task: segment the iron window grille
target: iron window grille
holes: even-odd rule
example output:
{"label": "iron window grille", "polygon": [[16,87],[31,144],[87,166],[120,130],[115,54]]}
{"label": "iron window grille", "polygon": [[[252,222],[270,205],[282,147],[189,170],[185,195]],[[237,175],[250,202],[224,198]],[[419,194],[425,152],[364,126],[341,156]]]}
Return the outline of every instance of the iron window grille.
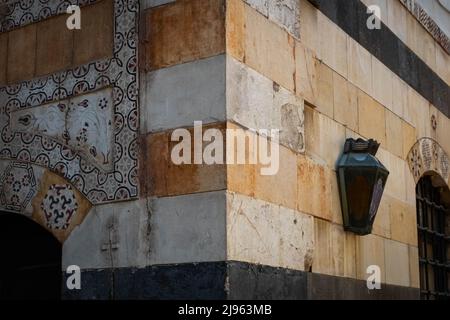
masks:
{"label": "iron window grille", "polygon": [[424,177],[419,182],[416,189],[417,214],[419,249],[420,282],[421,294],[421,298],[425,300],[450,300],[449,283],[450,279],[449,275],[450,271],[449,251],[450,249],[449,243],[450,239],[449,234],[449,208],[445,207],[441,199],[440,189],[433,186],[431,177]]}

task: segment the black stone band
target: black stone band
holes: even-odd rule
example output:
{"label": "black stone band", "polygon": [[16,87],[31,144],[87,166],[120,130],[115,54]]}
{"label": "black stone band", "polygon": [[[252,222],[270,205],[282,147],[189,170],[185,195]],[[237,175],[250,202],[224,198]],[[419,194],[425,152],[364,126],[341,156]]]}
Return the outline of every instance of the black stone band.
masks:
{"label": "black stone band", "polygon": [[382,284],[382,290],[368,290],[365,281],[304,272],[281,268],[277,268],[240,262],[211,262],[207,263],[154,266],[142,269],[126,268],[82,271],[81,280],[81,290],[68,290],[63,280],[63,299],[99,299],[103,300],[114,299],[125,300],[129,299],[182,300],[221,300],[225,299],[234,300],[277,300],[356,299],[409,299],[419,299],[419,289]]}
{"label": "black stone band", "polygon": [[367,21],[369,17],[366,5],[359,0],[308,0],[315,6],[326,16],[342,29],[350,36],[379,60],[444,114],[450,118],[450,86],[442,79],[383,23],[381,29],[370,30],[367,26]]}

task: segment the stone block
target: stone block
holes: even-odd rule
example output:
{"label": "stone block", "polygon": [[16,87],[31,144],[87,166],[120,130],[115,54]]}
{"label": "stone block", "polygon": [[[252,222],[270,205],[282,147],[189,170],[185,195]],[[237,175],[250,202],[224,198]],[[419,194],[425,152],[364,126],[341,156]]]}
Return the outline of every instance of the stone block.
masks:
{"label": "stone block", "polygon": [[296,78],[296,93],[305,99],[309,104],[313,105],[317,105],[317,100],[319,95],[318,86],[318,72],[319,62],[315,56],[312,50],[308,49],[299,42],[296,42],[295,46]]}
{"label": "stone block", "polygon": [[359,88],[367,93],[372,93],[372,71],[371,54],[354,40],[349,36],[347,45],[348,49],[348,79]]}
{"label": "stone block", "polygon": [[150,265],[218,261],[225,261],[227,256],[226,219],[226,205],[227,197],[224,191],[155,199],[150,204],[151,211],[149,218],[151,222],[149,238],[150,248],[148,254]]}
{"label": "stone block", "polygon": [[358,89],[352,84],[342,77],[335,72],[333,75],[334,101],[334,119],[352,130],[356,132],[358,131]]}
{"label": "stone block", "polygon": [[386,130],[385,109],[382,105],[378,103],[372,98],[363,92],[359,91],[358,99],[359,115],[359,133],[363,136],[368,139],[374,139],[378,141],[382,146],[386,146]]}
{"label": "stone block", "polygon": [[369,274],[367,274],[367,267],[374,265],[380,267],[381,273],[381,282],[384,283],[386,278],[385,271],[385,247],[384,239],[378,236],[374,235],[362,236],[364,237],[357,236],[356,241],[357,278],[361,280],[367,280]]}
{"label": "stone block", "polygon": [[304,156],[298,156],[298,163],[297,173],[298,177],[298,197],[297,201],[298,205],[298,210],[315,216],[330,221],[332,220],[332,195],[331,180],[335,178],[334,172],[323,166],[316,163],[312,160]]}
{"label": "stone block", "polygon": [[394,199],[392,199],[390,207],[391,235],[392,239],[403,243],[412,245],[413,246],[417,246],[418,243],[417,228],[416,207]]}
{"label": "stone block", "polygon": [[385,107],[391,110],[392,109],[393,95],[393,80],[392,82],[393,73],[382,63],[379,60],[372,56],[372,82],[373,90],[371,93],[372,97],[374,98],[379,102]]}
{"label": "stone block", "polygon": [[347,48],[347,39],[348,37],[345,32],[329,19],[320,12],[318,15],[318,35],[320,38],[320,58],[335,71],[344,77],[347,77],[348,73]]}
{"label": "stone block", "polygon": [[153,71],[142,76],[144,90],[141,90],[141,129],[143,133],[160,131],[174,128],[194,126],[194,121],[201,121],[205,124],[214,122],[225,121],[225,85],[226,59],[224,55],[217,56]]}
{"label": "stone block", "polygon": [[385,112],[386,118],[386,149],[395,155],[401,158],[403,157],[403,145],[404,141],[403,134],[403,127],[401,118],[396,115],[387,109]]}
{"label": "stone block", "polygon": [[317,102],[317,110],[330,118],[334,118],[334,101],[333,78],[333,70],[323,63],[318,64],[318,78],[317,90],[318,94],[316,102]]}
{"label": "stone block", "polygon": [[420,288],[420,279],[419,258],[419,251],[417,247],[413,246],[409,246],[409,267],[410,283],[410,287],[416,288]]}
{"label": "stone block", "polygon": [[32,24],[22,28],[16,29],[8,33],[8,54],[7,77],[8,84],[15,83],[21,81],[28,80],[34,77],[35,73],[36,51],[36,24]]}
{"label": "stone block", "polygon": [[245,63],[270,79],[291,91],[295,90],[294,82],[295,74],[294,40],[287,32],[251,8],[246,5],[245,10]]}
{"label": "stone block", "polygon": [[314,229],[312,217],[287,208],[256,199],[234,193],[227,193],[227,256],[228,260],[242,261],[297,270],[308,271],[311,265],[314,248]]}
{"label": "stone block", "polygon": [[410,285],[409,262],[409,257],[408,246],[402,243],[386,239],[385,242],[385,263],[386,283],[400,286],[409,287]]}
{"label": "stone block", "polygon": [[74,65],[81,65],[93,61],[113,57],[114,31],[114,5],[112,0],[105,0],[98,3],[82,8],[81,12],[82,16],[82,26],[81,30],[76,30],[74,36],[74,46],[73,61]]}
{"label": "stone block", "polygon": [[397,76],[398,75],[393,74],[392,83],[392,94],[393,92],[392,106],[391,111],[395,113],[398,116],[402,118],[404,117],[404,110],[408,107],[408,103],[407,84]]}
{"label": "stone block", "polygon": [[41,76],[51,74],[57,71],[65,70],[70,67],[72,63],[73,45],[73,31],[67,29],[66,24],[67,17],[62,15],[57,17],[45,20],[37,24],[37,40],[36,63],[36,76]]}
{"label": "stone block", "polygon": [[147,11],[145,18],[146,30],[145,49],[146,51],[145,64],[149,70],[154,70],[174,65],[188,62],[221,54],[225,51],[225,23],[224,0],[218,0],[205,1],[197,0],[189,0],[187,1],[178,1],[162,6],[152,8]]}

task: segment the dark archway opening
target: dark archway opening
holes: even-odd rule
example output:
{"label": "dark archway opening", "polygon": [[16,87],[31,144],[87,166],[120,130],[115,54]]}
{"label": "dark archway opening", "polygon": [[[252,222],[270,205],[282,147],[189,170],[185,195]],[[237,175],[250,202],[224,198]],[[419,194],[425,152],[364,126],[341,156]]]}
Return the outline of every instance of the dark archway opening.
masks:
{"label": "dark archway opening", "polygon": [[62,247],[60,242],[50,233],[38,224],[26,217],[20,215],[0,212],[0,300],[7,300],[29,299],[46,300],[60,299],[61,291],[61,263]]}

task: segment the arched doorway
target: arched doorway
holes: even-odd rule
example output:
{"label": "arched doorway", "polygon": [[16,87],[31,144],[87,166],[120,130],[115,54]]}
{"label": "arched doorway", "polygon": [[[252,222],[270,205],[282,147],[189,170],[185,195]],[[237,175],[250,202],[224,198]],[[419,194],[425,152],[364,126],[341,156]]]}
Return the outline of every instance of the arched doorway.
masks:
{"label": "arched doorway", "polygon": [[61,243],[53,237],[54,236],[38,224],[24,216],[17,214],[6,213],[0,212],[0,300],[33,299],[59,299],[61,290]]}
{"label": "arched doorway", "polygon": [[421,298],[425,300],[450,300],[450,270],[449,266],[450,256],[450,191],[445,181],[438,175],[425,175],[419,181],[416,188],[417,210],[418,237],[419,255]]}

